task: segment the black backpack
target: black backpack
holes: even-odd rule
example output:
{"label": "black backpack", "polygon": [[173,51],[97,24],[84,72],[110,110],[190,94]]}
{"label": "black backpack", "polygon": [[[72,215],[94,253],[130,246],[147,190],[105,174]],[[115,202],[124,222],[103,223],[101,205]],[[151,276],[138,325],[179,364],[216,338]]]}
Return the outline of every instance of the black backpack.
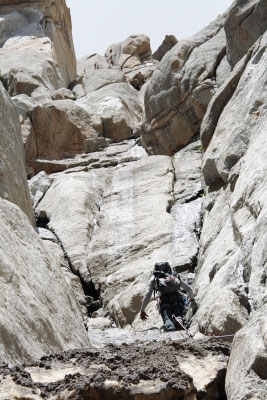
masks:
{"label": "black backpack", "polygon": [[180,287],[180,276],[173,273],[171,268],[168,262],[159,262],[154,265],[154,268],[153,273],[155,277],[155,291],[159,291],[160,295],[176,293],[179,291]]}

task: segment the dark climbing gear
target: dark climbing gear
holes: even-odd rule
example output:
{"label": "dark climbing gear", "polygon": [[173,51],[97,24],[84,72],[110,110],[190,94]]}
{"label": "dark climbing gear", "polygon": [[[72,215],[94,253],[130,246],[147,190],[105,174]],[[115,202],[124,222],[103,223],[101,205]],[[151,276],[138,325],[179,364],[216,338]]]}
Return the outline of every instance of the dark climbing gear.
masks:
{"label": "dark climbing gear", "polygon": [[155,298],[155,292],[157,291],[162,295],[167,294],[171,294],[176,292],[179,291],[180,287],[180,277],[173,273],[171,268],[168,262],[159,262],[154,265],[154,268],[153,273],[155,277],[155,281],[154,296]]}

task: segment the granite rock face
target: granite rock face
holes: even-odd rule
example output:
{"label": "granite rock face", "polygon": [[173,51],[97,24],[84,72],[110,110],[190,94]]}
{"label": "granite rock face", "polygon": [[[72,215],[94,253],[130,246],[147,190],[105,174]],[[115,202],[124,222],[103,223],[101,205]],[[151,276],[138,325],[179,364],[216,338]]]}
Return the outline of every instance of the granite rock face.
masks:
{"label": "granite rock face", "polygon": [[[22,1],[0,1],[0,9],[1,21],[0,25],[1,39],[0,46],[5,48],[5,43],[10,40],[16,42],[16,49],[12,57],[9,51],[9,61],[14,65],[5,72],[5,77],[7,81],[14,79],[19,83],[24,81],[24,76],[25,72],[30,74],[30,66],[35,71],[46,70],[50,73],[54,68],[58,75],[57,88],[61,86],[68,86],[69,83],[76,79],[76,61],[72,38],[70,13],[66,5],[65,0],[60,0],[56,2],[50,0],[46,1],[36,1],[32,2]],[[39,50],[29,49],[25,49],[24,42],[33,39],[37,40],[43,38],[43,44]],[[49,41],[53,44],[50,53],[52,60],[47,59],[48,66],[40,53],[46,53]],[[1,49],[1,62],[0,66],[2,75],[2,59],[9,50]],[[32,66],[30,63],[28,53],[29,50],[32,52]],[[26,56],[25,65],[21,67],[21,63]],[[21,57],[16,56],[17,52]]]}
{"label": "granite rock face", "polygon": [[24,155],[19,119],[17,111],[8,94],[0,82],[0,110],[1,114],[0,137],[0,150],[1,154],[0,169],[0,197],[9,201],[19,206],[28,217],[33,226],[35,223],[31,200],[27,183]]}
{"label": "granite rock face", "polygon": [[164,57],[155,71],[146,87],[144,97],[145,110],[143,122],[142,143],[151,154],[164,154],[171,155],[183,146],[189,143],[191,139],[198,131],[209,102],[217,89],[216,72],[218,66],[225,55],[226,40],[223,26],[225,17],[221,16],[198,34],[187,40],[182,40],[173,47]]}
{"label": "granite rock face", "polygon": [[266,309],[266,303],[253,315],[247,326],[240,330],[236,336],[231,354],[231,358],[229,362],[226,380],[226,391],[229,399],[234,399],[239,400],[247,398],[265,399],[267,390],[266,377],[267,354],[266,347],[267,330]]}
{"label": "granite rock face", "polygon": [[[264,0],[236,1],[228,11],[195,36],[177,43],[170,36],[171,48],[166,52],[166,46],[153,56],[147,35],[134,35],[119,44],[111,45],[104,56],[93,54],[79,60],[77,77],[72,55],[65,60],[70,25],[64,30],[61,23],[67,9],[63,1],[48,2],[0,2],[1,55],[0,60],[1,78],[12,99],[1,85],[0,107],[3,122],[0,128],[1,165],[0,184],[0,235],[2,255],[1,291],[4,295],[0,307],[3,318],[3,357],[12,362],[35,358],[46,353],[87,346],[89,342],[84,327],[95,346],[105,346],[111,337],[121,343],[131,344],[143,335],[143,341],[155,338],[152,327],[158,334],[162,322],[152,300],[147,308],[150,319],[144,322],[139,319],[140,305],[155,262],[168,261],[193,287],[198,308],[194,315],[189,306],[190,332],[208,342],[208,334],[234,336],[226,378],[226,390],[214,384],[215,392],[205,394],[206,398],[225,398],[235,400],[266,397],[266,224],[266,80],[267,46],[265,4]],[[31,198],[26,183],[26,176],[20,133],[24,144]],[[25,323],[33,314],[36,325],[33,329]],[[190,369],[186,360],[179,360],[185,373]],[[34,232],[34,215],[33,206],[38,226]],[[29,307],[22,301],[26,295],[29,299]],[[192,365],[201,368],[192,356]],[[224,380],[225,364],[220,375]],[[40,340],[44,328],[45,341]],[[196,386],[197,372],[192,378]],[[141,370],[144,376],[152,371]],[[200,390],[209,390],[202,384]]]}
{"label": "granite rock face", "polygon": [[264,34],[267,28],[267,24],[266,20],[267,16],[267,6],[264,0],[247,0],[249,1],[236,0],[229,10],[224,26],[227,39],[227,57],[231,66],[234,67],[239,60],[244,56],[252,45],[256,42],[258,38]]}
{"label": "granite rock face", "polygon": [[2,78],[5,87],[11,96],[15,96],[21,94],[25,94],[30,96],[40,88],[45,89],[49,93],[60,87],[64,84],[63,80],[55,63],[53,56],[53,46],[51,41],[48,37],[42,38],[31,37],[17,37],[9,39],[0,50],[1,58],[0,66],[1,70]]}
{"label": "granite rock face", "polygon": [[166,35],[162,43],[153,55],[153,59],[160,61],[167,52],[178,43],[178,42],[177,38],[173,35]]}
{"label": "granite rock face", "polygon": [[7,201],[0,199],[0,230],[1,266],[0,270],[1,278],[1,300],[0,305],[1,323],[1,342],[0,357],[2,362],[15,362],[36,359],[48,353],[62,351],[74,348],[81,348],[89,345],[89,343],[84,326],[80,307],[70,287],[65,281],[59,266],[48,253],[42,241],[38,236],[25,215],[18,207]]}
{"label": "granite rock face", "polygon": [[[250,48],[236,65],[229,79],[217,92],[211,102],[202,124],[201,135],[205,152],[203,158],[202,170],[205,183],[205,191],[203,227],[200,242],[199,260],[196,273],[195,288],[199,305],[199,309],[195,317],[195,323],[202,332],[213,332],[217,334],[233,334],[238,331],[234,340],[227,373],[226,393],[229,399],[266,398],[265,378],[262,372],[265,368],[266,358],[265,324],[266,302],[266,215],[265,207],[266,189],[265,181],[266,167],[265,109],[266,105],[265,94],[266,70],[266,32],[254,43],[254,11],[265,6],[264,2],[259,1],[253,3],[250,16],[245,21],[250,24],[246,28],[251,34]],[[227,19],[235,18],[230,13],[236,13],[238,8],[242,12],[241,2],[235,2]]]}
{"label": "granite rock face", "polygon": [[122,69],[127,68],[131,68],[142,64],[146,61],[152,61],[152,54],[150,44],[150,39],[145,35],[132,35],[123,42],[119,43],[109,46],[105,53],[108,61],[111,66],[116,66]]}
{"label": "granite rock face", "polygon": [[119,142],[134,137],[137,129],[141,121],[142,113],[142,109],[139,103],[137,91],[128,83],[124,74],[120,71],[112,69],[97,69],[92,71],[88,69],[88,73],[83,76],[82,82],[85,95],[77,100],[77,104],[83,107],[88,112],[101,135],[105,138],[113,142]]}
{"label": "granite rock face", "polygon": [[152,57],[152,53],[150,45],[150,39],[145,35],[132,35],[123,42],[111,45],[106,51],[105,56],[111,68],[119,68],[125,75],[128,81],[133,87],[139,91],[145,83],[149,81],[158,63],[157,59]]}
{"label": "granite rock face", "polygon": [[[199,143],[193,144],[172,160],[165,156],[148,157],[144,149],[133,142],[110,145],[107,150],[92,154],[93,162],[84,158],[79,167],[77,162],[75,167],[60,173],[53,174],[53,182],[37,206],[37,213],[47,215],[47,227],[54,232],[64,247],[73,270],[86,286],[92,281],[101,287],[101,296],[106,309],[119,326],[131,325],[135,321],[136,328],[140,324],[138,315],[142,299],[153,265],[158,259],[167,260],[182,271],[194,266],[198,251],[198,239],[201,223],[201,189],[200,174],[201,154],[198,150]],[[159,323],[157,314],[153,313],[148,326]],[[192,173],[190,186],[186,176],[190,169]]]}

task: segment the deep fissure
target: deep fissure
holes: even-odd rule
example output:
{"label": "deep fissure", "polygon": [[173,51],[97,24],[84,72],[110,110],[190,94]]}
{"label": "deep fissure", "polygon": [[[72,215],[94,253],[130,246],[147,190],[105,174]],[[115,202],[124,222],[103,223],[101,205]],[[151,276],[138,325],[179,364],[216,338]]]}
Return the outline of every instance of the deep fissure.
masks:
{"label": "deep fissure", "polygon": [[[48,230],[53,233],[57,240],[57,243],[61,248],[63,252],[65,260],[69,268],[73,274],[79,277],[83,290],[86,302],[86,307],[89,318],[93,312],[102,307],[103,305],[100,292],[100,288],[97,289],[92,279],[88,282],[85,282],[80,275],[74,269],[71,261],[66,251],[62,242],[57,234],[53,228],[49,227],[50,220],[44,212],[36,216],[36,223],[37,227],[40,227]],[[90,277],[91,279],[91,274],[89,270]]]}

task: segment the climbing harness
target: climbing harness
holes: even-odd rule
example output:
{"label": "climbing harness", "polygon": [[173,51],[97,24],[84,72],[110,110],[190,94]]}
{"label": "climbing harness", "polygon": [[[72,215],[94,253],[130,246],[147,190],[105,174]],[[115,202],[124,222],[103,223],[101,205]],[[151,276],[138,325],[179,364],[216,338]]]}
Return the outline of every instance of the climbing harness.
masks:
{"label": "climbing harness", "polygon": [[160,296],[156,296],[155,298],[156,302],[156,309],[159,313],[160,311],[160,307],[161,301],[160,300]]}

